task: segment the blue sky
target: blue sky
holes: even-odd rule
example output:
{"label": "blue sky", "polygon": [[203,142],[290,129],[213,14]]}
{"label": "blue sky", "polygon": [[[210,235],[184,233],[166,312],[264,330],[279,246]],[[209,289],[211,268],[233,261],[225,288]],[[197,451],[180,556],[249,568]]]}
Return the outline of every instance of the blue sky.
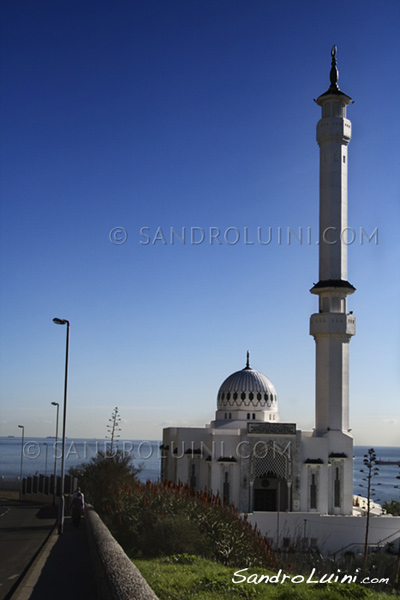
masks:
{"label": "blue sky", "polygon": [[[308,332],[310,314],[317,310],[317,299],[308,292],[318,277],[318,147],[314,134],[321,110],[312,100],[328,89],[331,45],[338,45],[339,87],[356,101],[347,110],[354,130],[349,149],[349,223],[356,235],[349,249],[349,280],[358,289],[347,306],[357,316],[357,333],[350,343],[351,427],[357,445],[400,445],[399,206],[399,0],[337,2],[332,10],[319,2],[240,0],[95,0],[7,0],[2,2],[1,211],[1,398],[0,435],[18,435],[21,423],[28,437],[54,434],[54,401],[62,402],[66,330],[51,323],[54,316],[71,321],[67,436],[102,437],[115,405],[122,416],[122,436],[131,439],[159,439],[164,425],[203,425],[214,417],[218,387],[229,374],[245,366],[246,351],[250,349],[252,366],[269,377],[277,389],[281,419],[311,430],[314,422],[314,341]],[[111,243],[110,230],[122,226],[128,235],[124,244]],[[204,243],[190,243],[191,227],[205,232]],[[287,230],[303,231],[303,241],[287,240]],[[171,244],[171,226],[187,239]],[[361,243],[360,227],[374,239]],[[219,229],[221,245],[208,237]],[[258,227],[265,242],[272,235],[270,244],[258,243]]]}

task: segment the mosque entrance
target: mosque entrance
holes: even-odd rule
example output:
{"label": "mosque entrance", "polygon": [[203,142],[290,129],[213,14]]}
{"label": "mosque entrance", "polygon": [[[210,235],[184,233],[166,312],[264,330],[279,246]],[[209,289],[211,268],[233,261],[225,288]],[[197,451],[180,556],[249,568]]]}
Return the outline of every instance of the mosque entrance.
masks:
{"label": "mosque entrance", "polygon": [[268,473],[263,477],[259,477],[254,481],[253,492],[253,511],[284,511],[288,509],[288,503],[287,484],[286,480],[282,478],[278,478],[272,474]]}
{"label": "mosque entrance", "polygon": [[253,465],[253,511],[283,511],[290,510],[290,500],[289,496],[291,487],[288,486],[291,470],[291,462],[290,455],[274,443],[271,447],[268,443],[263,446],[259,444],[254,454]]}

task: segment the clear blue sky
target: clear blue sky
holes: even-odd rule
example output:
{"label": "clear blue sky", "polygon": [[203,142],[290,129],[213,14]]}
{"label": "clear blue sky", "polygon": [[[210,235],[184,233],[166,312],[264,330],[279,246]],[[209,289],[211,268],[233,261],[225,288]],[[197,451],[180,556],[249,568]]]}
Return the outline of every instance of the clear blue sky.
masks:
{"label": "clear blue sky", "polygon": [[[312,101],[329,87],[330,49],[338,45],[339,87],[356,101],[347,110],[354,129],[349,149],[349,223],[357,235],[349,250],[349,280],[358,289],[348,304],[357,317],[357,333],[350,343],[351,423],[356,445],[400,445],[399,203],[400,0],[338,0],[334,6],[315,1],[217,0],[6,0],[2,2],[2,82],[1,377],[1,435],[19,435],[18,424],[24,424],[26,437],[54,434],[54,401],[62,402],[66,329],[52,324],[53,316],[71,320],[67,436],[102,437],[114,406],[120,407],[123,438],[159,440],[164,425],[203,425],[214,417],[218,387],[229,374],[245,366],[246,350],[251,350],[251,365],[269,377],[277,389],[281,418],[309,430],[314,424],[314,341],[308,332],[310,314],[317,310],[317,299],[308,292],[318,277],[318,149],[314,133],[321,109]],[[111,243],[109,235],[114,227],[123,227],[129,236],[124,244]],[[170,228],[186,229],[187,241],[170,244]],[[202,244],[190,244],[192,227],[203,228],[206,238]],[[303,231],[303,242],[287,241],[287,230]],[[361,244],[360,227],[369,235],[378,227],[378,238]],[[220,244],[209,240],[210,228],[220,228]],[[261,245],[256,238],[260,226],[264,242],[272,231],[271,244]],[[144,226],[149,238],[139,234]]]}

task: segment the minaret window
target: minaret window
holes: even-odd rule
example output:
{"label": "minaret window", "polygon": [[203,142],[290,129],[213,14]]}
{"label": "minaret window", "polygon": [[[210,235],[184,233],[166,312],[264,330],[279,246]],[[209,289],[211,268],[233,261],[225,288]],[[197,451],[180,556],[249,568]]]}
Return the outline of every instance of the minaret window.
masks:
{"label": "minaret window", "polygon": [[241,400],[244,401],[246,397],[246,396],[245,392],[242,392],[241,395]]}
{"label": "minaret window", "polygon": [[255,417],[255,413],[252,414],[252,418],[254,421]]}
{"label": "minaret window", "polygon": [[247,413],[247,418],[249,421],[250,417],[250,413]]}
{"label": "minaret window", "polygon": [[252,401],[254,399],[254,395],[251,391],[249,394],[249,399]]}

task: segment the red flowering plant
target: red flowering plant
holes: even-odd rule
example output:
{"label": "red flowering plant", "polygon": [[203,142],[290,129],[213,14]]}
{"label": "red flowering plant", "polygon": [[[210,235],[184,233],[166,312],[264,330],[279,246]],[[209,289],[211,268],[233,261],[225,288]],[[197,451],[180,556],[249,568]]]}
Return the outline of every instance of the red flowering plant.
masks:
{"label": "red flowering plant", "polygon": [[238,510],[232,506],[224,505],[219,496],[210,494],[206,491],[197,491],[185,485],[168,482],[156,483],[151,482],[141,483],[136,480],[130,485],[114,489],[114,495],[97,508],[103,519],[114,535],[132,558],[141,556],[152,557],[186,553],[194,554],[219,561],[227,565],[237,565],[250,566],[257,565],[270,567],[276,564],[274,556],[265,539],[257,529],[240,516]]}

